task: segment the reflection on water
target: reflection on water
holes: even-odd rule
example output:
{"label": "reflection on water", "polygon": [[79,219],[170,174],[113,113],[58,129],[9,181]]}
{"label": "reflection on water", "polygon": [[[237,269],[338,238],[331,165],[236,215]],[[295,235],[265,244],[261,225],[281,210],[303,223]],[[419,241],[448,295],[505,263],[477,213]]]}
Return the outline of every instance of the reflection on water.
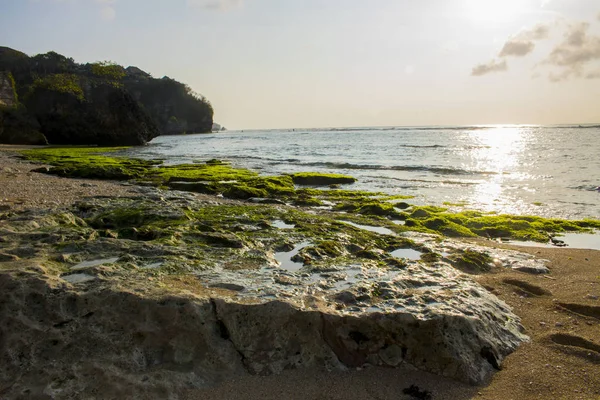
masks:
{"label": "reflection on water", "polygon": [[392,252],[391,253],[392,256],[396,258],[403,258],[411,260],[420,260],[421,256],[423,253],[419,251],[412,249],[399,249]]}
{"label": "reflection on water", "polygon": [[[600,233],[566,233],[556,237],[557,240],[563,241],[567,248],[600,250]],[[551,242],[544,243],[528,241],[511,241],[508,243],[515,245],[534,247],[556,247]]]}
{"label": "reflection on water", "polygon": [[303,267],[303,263],[299,262],[292,261],[291,258],[297,254],[301,250],[311,244],[309,242],[303,242],[296,245],[293,250],[286,252],[278,252],[274,254],[274,258],[280,263],[280,267],[287,270],[291,272],[296,272]]}
{"label": "reflection on water", "polygon": [[308,171],[349,174],[357,178],[357,182],[347,188],[416,196],[408,203],[420,205],[467,202],[469,208],[500,213],[527,214],[573,219],[600,218],[600,194],[595,189],[600,185],[598,147],[599,128],[519,126],[472,127],[407,127],[344,129],[308,129],[301,132],[288,130],[232,131],[198,137],[192,136],[159,136],[147,146],[128,149],[125,155],[146,158],[165,158],[170,163],[180,163],[217,158],[230,161],[233,166],[253,169],[264,175],[274,175]]}
{"label": "reflection on water", "polygon": [[383,227],[372,226],[359,224],[348,221],[339,221],[346,224],[351,225],[358,228],[380,234],[387,235],[395,235],[395,233],[391,230],[387,228]]}
{"label": "reflection on water", "polygon": [[499,127],[488,130],[470,132],[472,142],[479,145],[470,153],[474,165],[479,169],[493,172],[486,181],[481,183],[475,187],[473,197],[470,201],[476,209],[493,210],[497,208],[497,203],[506,203],[504,193],[507,188],[506,181],[523,180],[515,175],[516,166],[523,164],[523,151],[530,132],[530,128],[512,127]]}

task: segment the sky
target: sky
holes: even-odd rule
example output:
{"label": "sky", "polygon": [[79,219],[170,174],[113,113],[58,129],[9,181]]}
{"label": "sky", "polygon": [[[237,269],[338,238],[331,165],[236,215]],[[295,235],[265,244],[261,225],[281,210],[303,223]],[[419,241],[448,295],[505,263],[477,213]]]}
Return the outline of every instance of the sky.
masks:
{"label": "sky", "polygon": [[374,126],[600,123],[600,1],[596,0],[0,0],[0,44],[34,55],[54,50],[81,63],[110,60],[125,66],[134,65],[157,77],[167,76],[191,85],[193,90],[209,98],[215,110],[215,121],[230,129]]}

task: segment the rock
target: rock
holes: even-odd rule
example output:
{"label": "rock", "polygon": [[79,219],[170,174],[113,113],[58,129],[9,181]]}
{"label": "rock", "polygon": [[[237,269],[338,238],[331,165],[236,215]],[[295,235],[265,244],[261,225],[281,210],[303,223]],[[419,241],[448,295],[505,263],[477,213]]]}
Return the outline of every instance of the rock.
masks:
{"label": "rock", "polygon": [[218,288],[239,292],[245,290],[244,286],[239,285],[231,283],[216,283],[209,286],[212,288]]}
{"label": "rock", "polygon": [[0,262],[5,262],[18,261],[19,259],[19,257],[15,255],[11,254],[3,253],[4,252],[0,253]]}
{"label": "rock", "polygon": [[398,202],[400,203],[396,203],[395,206],[396,207],[403,210],[411,207],[411,205],[405,202]]}
{"label": "rock", "polygon": [[[250,374],[268,374],[296,368],[324,368],[342,370],[370,365],[396,366],[404,365],[473,384],[486,383],[505,357],[526,340],[520,320],[508,306],[469,277],[440,259],[429,263],[408,259],[399,267],[390,268],[383,262],[358,258],[346,251],[354,241],[358,249],[375,248],[382,238],[371,241],[351,230],[331,234],[329,224],[315,223],[328,237],[307,235],[287,209],[258,207],[231,201],[218,210],[213,202],[147,189],[153,200],[104,198],[91,199],[72,208],[71,213],[48,210],[18,214],[3,221],[1,235],[10,243],[35,243],[36,253],[20,252],[34,264],[49,261],[45,269],[0,270],[0,363],[0,382],[14,382],[1,396],[16,399],[28,390],[28,397],[39,398],[50,390],[66,398],[91,398],[100,393],[107,397],[144,398],[149,394],[175,393],[184,388],[202,388]],[[467,248],[500,259],[504,268],[529,259],[521,253],[480,247],[431,235],[415,234],[409,238],[384,236],[396,249],[399,242],[432,252],[457,254]],[[56,246],[35,235],[59,235],[78,238],[92,231],[133,229],[168,231],[168,237],[147,242],[98,236],[89,241],[77,239]],[[296,273],[273,267],[273,249],[293,242],[307,264]],[[297,223],[294,229],[265,229],[232,233],[240,224],[269,225],[274,219]],[[97,264],[85,274],[67,273],[57,262]],[[318,218],[313,214],[301,214],[301,218]],[[99,266],[110,258],[110,267]]]}
{"label": "rock", "polygon": [[14,83],[14,79],[10,73],[5,71],[0,71],[0,107],[12,107],[16,106],[18,102],[16,94],[16,89]]}
{"label": "rock", "polygon": [[422,209],[418,209],[416,210],[410,214],[410,218],[427,218],[432,215],[426,210]]}
{"label": "rock", "polygon": [[[0,142],[16,144],[42,144],[125,145],[141,145],[161,134],[202,133],[211,131],[213,120],[213,110],[209,101],[202,96],[195,94],[188,86],[167,77],[155,79],[137,67],[124,68],[117,65],[98,63],[81,65],[68,58],[54,52],[29,57],[25,54],[9,48],[0,47],[0,107],[5,108],[19,108],[20,118],[5,123],[0,112]],[[17,91],[23,94],[20,105],[16,95]]]}
{"label": "rock", "polygon": [[201,236],[206,242],[214,246],[218,246],[236,248],[244,248],[244,241],[234,234],[226,233],[216,233],[202,233]]}
{"label": "rock", "polygon": [[131,96],[127,91],[107,84],[88,86],[84,101],[75,93],[66,93],[43,87],[36,87],[27,98],[26,105],[28,112],[37,119],[40,125],[40,130],[45,136],[50,144],[66,144],[112,146],[124,146],[145,144],[160,133],[155,123]]}
{"label": "rock", "polygon": [[297,173],[292,175],[292,179],[295,184],[300,185],[323,186],[327,186],[333,184],[347,184],[356,182],[356,178],[349,176],[336,174],[318,173]]}
{"label": "rock", "polygon": [[2,272],[0,276],[0,291],[3,295],[0,301],[0,335],[3,339],[0,345],[0,358],[2,362],[0,381],[13,383],[3,387],[2,398],[22,398],[25,392],[27,398],[46,398],[50,389],[59,398],[92,398],[102,392],[102,397],[119,398],[139,398],[156,397],[159,392],[166,398],[184,388],[202,387],[247,373],[240,356],[227,336],[226,328],[216,317],[214,306],[210,300],[173,297],[164,297],[158,301],[135,294],[107,288],[96,290],[91,286],[76,286],[66,291],[55,283],[30,274],[17,277]]}
{"label": "rock", "polygon": [[179,190],[192,192],[206,194],[214,194],[218,192],[218,189],[210,182],[190,182],[174,181],[168,183],[169,188],[176,190]]}
{"label": "rock", "polygon": [[256,198],[252,197],[254,198],[250,198],[246,201],[261,204],[273,204],[283,205],[287,204],[283,201],[278,199],[268,198]]}
{"label": "rock", "polygon": [[539,275],[542,274],[548,274],[551,272],[550,271],[547,267],[543,265],[531,264],[519,264],[514,266],[513,265],[512,269],[517,271],[526,273]]}
{"label": "rock", "polygon": [[6,108],[0,106],[0,143],[9,144],[32,145],[44,145],[48,144],[46,137],[40,132],[41,128],[38,122],[21,107]]}

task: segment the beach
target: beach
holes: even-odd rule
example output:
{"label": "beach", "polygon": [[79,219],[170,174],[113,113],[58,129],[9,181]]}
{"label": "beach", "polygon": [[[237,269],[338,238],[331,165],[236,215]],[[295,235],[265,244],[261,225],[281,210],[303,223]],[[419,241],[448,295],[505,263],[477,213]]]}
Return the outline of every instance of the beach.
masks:
{"label": "beach", "polygon": [[[507,269],[474,275],[473,279],[510,306],[519,317],[531,341],[522,345],[504,360],[501,371],[496,372],[488,385],[475,387],[409,368],[362,367],[344,372],[332,372],[297,369],[270,376],[253,376],[225,382],[211,389],[195,389],[180,393],[186,399],[369,399],[375,400],[413,398],[402,392],[414,384],[424,391],[430,392],[433,399],[600,399],[600,251],[563,248],[533,248],[507,245],[484,239],[467,239],[479,245],[498,247],[521,251],[550,261],[547,265],[551,273],[547,275],[530,275]],[[125,197],[141,194],[129,183],[56,177],[29,171],[41,166],[16,158],[14,147],[4,146],[0,150],[0,199],[3,212],[21,212],[27,210],[68,207],[77,201],[92,197]],[[211,196],[193,195],[216,204],[230,201]]]}

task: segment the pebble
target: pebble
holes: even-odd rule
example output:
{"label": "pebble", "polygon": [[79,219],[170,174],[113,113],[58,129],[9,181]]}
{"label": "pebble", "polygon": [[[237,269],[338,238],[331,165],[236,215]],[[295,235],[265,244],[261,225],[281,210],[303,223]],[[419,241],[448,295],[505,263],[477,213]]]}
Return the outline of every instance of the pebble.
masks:
{"label": "pebble", "polygon": [[558,322],[554,324],[556,325],[554,326],[559,327],[563,327],[564,325],[562,323]]}

